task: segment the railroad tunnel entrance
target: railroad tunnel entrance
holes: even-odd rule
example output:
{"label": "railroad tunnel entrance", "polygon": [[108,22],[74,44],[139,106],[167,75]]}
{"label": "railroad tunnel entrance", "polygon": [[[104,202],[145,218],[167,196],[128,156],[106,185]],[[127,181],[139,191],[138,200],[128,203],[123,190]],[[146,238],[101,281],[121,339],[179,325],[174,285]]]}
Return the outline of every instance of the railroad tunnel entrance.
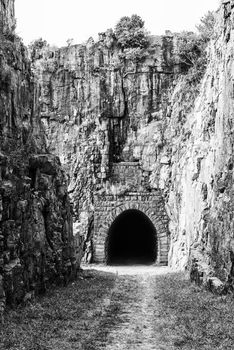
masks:
{"label": "railroad tunnel entrance", "polygon": [[151,221],[141,210],[131,209],[123,212],[115,219],[109,229],[106,244],[106,260],[108,265],[118,264],[122,265],[139,264],[151,264],[155,262],[157,258],[157,235],[155,227]]}

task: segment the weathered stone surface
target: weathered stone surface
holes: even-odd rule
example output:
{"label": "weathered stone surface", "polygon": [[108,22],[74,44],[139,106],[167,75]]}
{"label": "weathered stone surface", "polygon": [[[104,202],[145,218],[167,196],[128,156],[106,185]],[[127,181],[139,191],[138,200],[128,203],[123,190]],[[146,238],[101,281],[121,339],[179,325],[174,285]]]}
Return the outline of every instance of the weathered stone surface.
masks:
{"label": "weathered stone surface", "polygon": [[[88,243],[90,235],[88,228],[93,216],[94,204],[92,194],[95,190],[107,197],[110,194],[117,197],[136,190],[141,178],[141,189],[147,192],[153,189],[158,189],[162,191],[168,216],[170,220],[171,244],[169,259],[171,266],[179,268],[190,267],[201,283],[205,283],[216,275],[224,283],[233,283],[233,202],[233,107],[233,34],[232,21],[234,16],[232,1],[224,1],[218,13],[215,31],[215,38],[209,46],[207,70],[198,92],[188,88],[183,77],[178,76],[178,67],[169,64],[174,44],[173,37],[152,37],[153,51],[137,64],[131,60],[121,61],[117,47],[107,34],[103,34],[97,43],[90,42],[86,45],[60,49],[54,51],[47,47],[34,64],[34,69],[42,84],[42,99],[43,121],[47,134],[47,143],[51,151],[58,155],[70,174],[70,189],[74,204],[79,229]],[[135,173],[127,179],[128,162],[136,162]]]}
{"label": "weathered stone surface", "polygon": [[128,192],[119,194],[117,193],[110,195],[100,195],[95,197],[94,204],[95,211],[94,213],[93,242],[92,244],[93,262],[107,262],[107,256],[106,243],[108,236],[108,231],[111,225],[114,221],[116,217],[125,211],[131,209],[136,209],[146,214],[153,224],[156,229],[157,250],[156,254],[157,260],[154,262],[159,265],[167,265],[168,263],[169,237],[170,238],[168,227],[168,218],[166,213],[163,199],[160,191],[155,191],[151,193],[143,192]]}
{"label": "weathered stone surface", "polygon": [[0,316],[6,304],[14,305],[22,301],[28,293],[38,293],[47,289],[49,283],[54,282],[66,283],[68,279],[74,277],[79,263],[75,249],[72,226],[72,213],[67,191],[66,177],[61,168],[59,159],[55,156],[47,153],[44,134],[41,125],[38,96],[38,86],[34,81],[26,49],[13,31],[15,21],[14,16],[14,0],[0,0],[0,13],[3,24],[0,28],[0,183]]}
{"label": "weathered stone surface", "polygon": [[14,0],[1,0],[0,3],[0,27],[1,25],[0,31],[7,32],[11,33],[10,32],[14,29],[16,23],[15,16]]}
{"label": "weathered stone surface", "polygon": [[93,218],[94,212],[99,211],[100,206],[96,205],[93,197],[96,192],[104,196],[115,195],[117,200],[113,206],[117,205],[118,196],[133,193],[131,197],[125,196],[129,210],[136,205],[137,191],[150,192],[149,176],[157,157],[157,150],[162,144],[162,110],[167,111],[167,94],[172,85],[175,67],[171,64],[172,58],[173,40],[172,36],[158,37],[150,37],[151,45],[150,49],[142,60],[136,62],[130,58],[125,60],[121,58],[122,53],[118,47],[115,39],[110,37],[108,32],[102,34],[98,42],[90,41],[85,45],[79,45],[55,50],[47,46],[35,54],[33,65],[35,73],[42,85],[41,96],[42,118],[47,137],[47,144],[51,152],[59,156],[69,175],[70,183],[69,187],[75,214],[75,232],[82,235],[82,240],[84,244],[85,256],[89,256],[90,247],[94,244],[90,241],[96,228]]}
{"label": "weathered stone surface", "polygon": [[[207,70],[201,85],[199,95],[195,102],[195,108],[188,114],[184,113],[186,117],[182,123],[178,121],[179,112],[186,108],[186,104],[178,103],[178,89],[183,89],[183,85],[178,85],[173,94],[171,102],[172,110],[165,134],[165,143],[170,145],[170,156],[171,162],[170,173],[166,180],[167,206],[170,217],[170,229],[172,236],[170,259],[172,265],[180,267],[190,266],[193,260],[197,261],[197,273],[202,275],[202,282],[206,284],[210,275],[216,275],[223,283],[228,283],[233,272],[232,252],[233,228],[233,135],[233,86],[232,82],[233,72],[232,58],[233,44],[228,38],[234,36],[231,24],[227,18],[234,15],[229,1],[220,8],[215,29],[216,36],[209,46]],[[155,171],[155,178],[152,178],[153,182],[159,181],[157,176],[163,168],[159,166]],[[180,124],[180,133],[177,133],[177,129]]]}

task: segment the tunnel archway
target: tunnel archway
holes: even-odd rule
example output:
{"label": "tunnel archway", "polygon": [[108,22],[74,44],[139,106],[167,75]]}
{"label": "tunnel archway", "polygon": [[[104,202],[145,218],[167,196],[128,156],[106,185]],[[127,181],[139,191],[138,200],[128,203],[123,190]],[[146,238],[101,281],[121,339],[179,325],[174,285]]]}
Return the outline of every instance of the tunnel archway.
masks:
{"label": "tunnel archway", "polygon": [[110,265],[119,264],[123,265],[132,264],[151,264],[155,262],[157,258],[157,235],[155,227],[149,217],[139,210],[134,209],[130,209],[123,212],[114,220],[109,229],[106,242],[106,262]]}

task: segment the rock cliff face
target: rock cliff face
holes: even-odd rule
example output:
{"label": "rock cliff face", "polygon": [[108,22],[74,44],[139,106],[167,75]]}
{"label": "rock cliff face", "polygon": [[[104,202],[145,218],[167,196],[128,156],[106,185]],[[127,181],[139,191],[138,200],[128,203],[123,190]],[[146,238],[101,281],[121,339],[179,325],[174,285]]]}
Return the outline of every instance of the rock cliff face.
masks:
{"label": "rock cliff face", "polygon": [[[134,59],[131,55],[124,57],[111,33],[101,34],[97,44],[91,39],[84,45],[80,45],[54,50],[47,46],[33,52],[33,59],[34,71],[38,78],[42,87],[41,96],[42,119],[47,136],[47,145],[51,152],[59,156],[69,175],[70,181],[69,191],[74,205],[75,221],[75,233],[86,246],[90,246],[90,239],[94,210],[93,198],[95,193],[102,194],[111,194],[129,191],[142,191],[139,187],[114,181],[113,172],[115,163],[124,162],[140,162],[142,170],[148,176],[157,158],[157,152],[163,145],[163,119],[167,109],[168,96],[178,67],[172,64],[173,52],[173,36],[157,37],[150,37],[150,48],[144,52],[144,56],[139,60]],[[146,183],[142,188],[146,189]]]}
{"label": "rock cliff face", "polygon": [[0,5],[0,19],[1,31],[6,32],[11,32],[14,28],[16,23],[15,19],[15,15],[14,0],[1,0]]}
{"label": "rock cliff face", "polygon": [[[209,46],[207,70],[198,91],[188,89],[183,76],[178,75],[177,65],[171,63],[174,45],[172,37],[152,38],[151,51],[146,53],[142,61],[137,63],[131,58],[122,59],[114,41],[108,33],[101,35],[97,44],[90,40],[85,45],[53,50],[48,47],[38,53],[34,63],[34,69],[42,84],[42,92],[41,96],[43,123],[47,133],[47,143],[51,151],[58,155],[70,174],[70,191],[74,204],[77,222],[77,229],[86,241],[93,212],[92,191],[113,191],[112,163],[138,161],[142,169],[150,174],[149,189],[159,189],[163,192],[170,223],[171,238],[170,265],[180,268],[190,267],[192,278],[205,283],[213,276],[217,276],[224,282],[231,285],[234,273],[233,214],[233,39],[234,32],[231,25],[234,13],[233,1],[225,0],[218,12],[214,39]],[[124,187],[118,190],[131,190]]]}
{"label": "rock cliff face", "polygon": [[123,55],[110,31],[101,35],[97,44],[91,38],[86,44],[59,49],[53,49],[48,46],[34,50],[32,57],[34,71],[41,85],[40,102],[43,127],[46,132],[46,144],[50,151],[59,157],[68,175],[70,195],[73,201],[77,244],[85,249],[87,260],[92,259],[88,251],[93,238],[94,194],[107,194],[111,196],[139,190],[139,182],[136,189],[134,181],[127,183],[115,179],[115,169],[121,164],[137,163],[144,178],[140,190],[149,191],[158,190],[162,193],[170,221],[171,240],[169,257],[170,265],[179,268],[190,268],[192,278],[201,283],[208,283],[215,275],[228,286],[233,288],[234,261],[233,228],[233,64],[233,27],[234,4],[232,0],[224,0],[218,13],[215,30],[215,38],[211,41],[208,51],[208,63],[206,73],[200,85],[189,87],[173,59],[173,53],[176,49],[175,40],[171,36],[151,37],[151,46],[138,61],[131,53]]}
{"label": "rock cliff face", "polygon": [[45,143],[45,139],[41,125],[38,97],[38,88],[34,81],[26,50],[18,37],[13,33],[14,17],[14,1],[0,0],[1,21],[0,34],[0,315],[6,304],[13,305],[46,289],[49,283],[56,281],[66,282],[74,274],[77,265],[73,238],[71,210],[66,187],[66,179],[58,158],[48,153]]}
{"label": "rock cliff face", "polygon": [[171,173],[168,200],[168,208],[171,218],[171,231],[172,235],[171,250],[171,264],[176,266],[183,267],[189,262],[191,266],[192,277],[200,282],[205,282],[215,275],[224,282],[233,286],[233,174],[233,39],[234,31],[231,25],[234,13],[233,1],[224,1],[217,15],[215,30],[215,36],[209,47],[207,69],[193,110],[185,116],[183,125],[179,122],[181,126],[179,135],[175,132],[179,114],[178,95],[180,87],[175,90],[171,100],[172,108],[167,137],[171,145]]}

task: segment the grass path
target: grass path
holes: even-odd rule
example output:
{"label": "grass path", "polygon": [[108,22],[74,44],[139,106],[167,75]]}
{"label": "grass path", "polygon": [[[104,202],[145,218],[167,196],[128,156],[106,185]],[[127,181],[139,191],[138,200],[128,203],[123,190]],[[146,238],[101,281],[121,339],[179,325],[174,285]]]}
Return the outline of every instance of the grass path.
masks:
{"label": "grass path", "polygon": [[172,350],[176,349],[191,350],[234,350],[234,299],[230,296],[215,296],[189,283],[184,274],[171,273],[166,269],[149,267],[125,268],[120,269],[95,267],[91,270],[84,270],[83,274],[72,284],[67,287],[52,289],[46,295],[27,305],[8,312],[5,323],[0,330],[0,350],[7,350],[105,350]]}

